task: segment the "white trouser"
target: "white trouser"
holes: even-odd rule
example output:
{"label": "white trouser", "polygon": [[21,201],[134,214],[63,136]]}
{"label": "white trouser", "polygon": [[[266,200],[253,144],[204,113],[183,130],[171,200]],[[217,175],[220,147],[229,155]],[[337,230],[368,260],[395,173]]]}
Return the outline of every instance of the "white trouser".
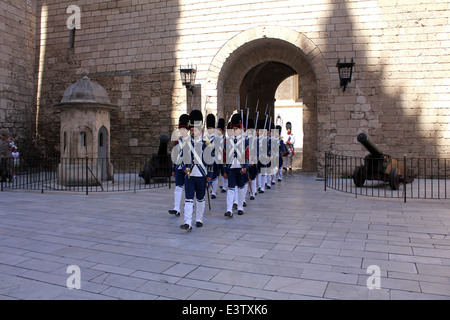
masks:
{"label": "white trouser", "polygon": [[224,178],[222,178],[223,185],[222,188],[223,190],[227,190],[228,184],[228,179]]}
{"label": "white trouser", "polygon": [[293,156],[291,155],[289,155],[285,157],[285,161],[284,165],[285,163],[284,167],[291,168],[292,166]]}
{"label": "white trouser", "polygon": [[261,191],[265,191],[265,187],[267,180],[267,176],[260,173],[258,175],[258,181],[259,185],[258,186],[260,190],[261,188]]}
{"label": "white trouser", "polygon": [[180,205],[182,197],[183,191],[183,187],[181,186],[176,186],[174,192],[174,209],[172,210],[177,210],[175,211],[180,212]]}
{"label": "white trouser", "polygon": [[[248,183],[245,183],[244,188],[243,186],[244,190],[244,195],[243,202],[246,202],[246,198],[248,189]],[[234,203],[238,204],[239,202],[238,196],[239,192],[235,192],[234,201]]]}
{"label": "white trouser", "polygon": [[228,188],[227,195],[227,210],[228,212],[232,212],[232,208],[234,203],[235,195],[237,194],[238,199],[237,204],[237,209],[243,211],[243,204],[245,196],[245,188],[240,188],[236,186],[235,188]]}
{"label": "white trouser", "polygon": [[278,178],[279,169],[278,167],[274,167],[272,170],[271,179],[272,183],[275,183],[276,181],[277,176]]}
{"label": "white trouser", "polygon": [[250,180],[249,183],[251,183],[251,187],[250,196],[255,196],[257,191],[256,188],[257,188],[256,179],[252,180]]}
{"label": "white trouser", "polygon": [[[184,220],[185,224],[189,224],[191,227],[192,223],[193,211],[194,205],[194,201],[192,200],[185,200],[184,213]],[[203,222],[203,218],[205,207],[205,202],[203,199],[202,201],[196,200],[196,222]]]}
{"label": "white trouser", "polygon": [[218,176],[216,179],[212,180],[211,189],[211,194],[216,196],[216,194],[218,186],[219,181],[218,180]]}

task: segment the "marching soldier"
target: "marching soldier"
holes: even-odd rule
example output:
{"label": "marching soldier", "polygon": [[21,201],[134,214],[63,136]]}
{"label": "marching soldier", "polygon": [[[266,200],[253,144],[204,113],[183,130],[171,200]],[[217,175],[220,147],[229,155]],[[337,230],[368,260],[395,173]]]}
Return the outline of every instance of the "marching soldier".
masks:
{"label": "marching soldier", "polygon": [[267,125],[263,119],[260,119],[257,124],[257,133],[258,139],[257,137],[258,148],[257,152],[258,158],[258,193],[264,193],[266,185],[268,181],[267,177],[268,173],[268,161],[267,155],[269,144],[269,142],[265,125]]}
{"label": "marching soldier", "polygon": [[216,151],[217,167],[218,165],[219,175],[217,180],[217,184],[215,189],[217,193],[218,188],[217,187],[220,176],[222,176],[222,188],[221,192],[224,193],[226,192],[228,182],[226,181],[228,180],[223,177],[224,169],[224,152],[225,130],[225,119],[223,118],[219,118],[218,123],[217,133],[216,140],[217,138],[216,144],[218,147]]}
{"label": "marching soldier", "polygon": [[257,170],[257,143],[254,119],[248,119],[247,131],[247,135],[249,142],[249,161],[248,174],[249,182],[248,180],[250,195],[250,200],[254,200],[257,193],[256,182],[256,178],[258,173]]}
{"label": "marching soldier", "polygon": [[283,157],[287,152],[286,146],[284,142],[281,138],[281,131],[282,127],[279,125],[277,125],[275,131],[275,140],[278,147],[279,156],[279,160],[277,169],[275,174],[277,178],[278,181],[282,181],[282,175]]}
{"label": "marching soldier", "polygon": [[196,198],[196,227],[203,227],[203,216],[205,208],[205,196],[207,187],[207,183],[211,180],[213,173],[211,164],[206,164],[203,158],[203,152],[207,145],[207,143],[202,137],[202,129],[203,117],[201,111],[197,110],[193,110],[190,114],[191,128],[191,134],[192,138],[188,144],[189,148],[189,152],[191,159],[190,163],[184,163],[183,170],[185,173],[185,195],[184,218],[184,224],[179,227],[188,231],[192,230],[192,221],[194,205],[194,195]]}
{"label": "marching soldier", "polygon": [[184,167],[183,158],[183,153],[187,146],[186,144],[190,141],[190,118],[188,114],[183,114],[179,117],[179,121],[178,128],[180,133],[180,137],[175,143],[173,154],[176,156],[172,170],[172,176],[175,177],[174,203],[173,209],[169,210],[169,213],[180,217],[180,203],[182,198],[182,194],[185,178],[185,174],[182,168]]}
{"label": "marching soldier", "polygon": [[246,177],[248,166],[248,154],[246,154],[246,150],[248,147],[248,141],[243,135],[241,116],[237,113],[232,116],[230,126],[232,132],[226,142],[226,165],[224,165],[224,177],[228,179],[227,204],[227,210],[225,214],[225,217],[233,218],[233,213],[232,211],[235,194],[235,192],[238,192],[238,203],[237,207],[239,216],[240,215],[244,214],[243,205],[245,194],[245,189]]}
{"label": "marching soldier", "polygon": [[268,156],[270,157],[270,161],[268,166],[267,187],[268,189],[272,188],[270,186],[275,184],[275,171],[277,170],[278,164],[278,163],[271,162],[274,160],[273,155],[278,155],[277,152],[277,142],[278,142],[275,138],[275,127],[274,123],[271,123],[269,128],[268,137]]}
{"label": "marching soldier", "polygon": [[[244,184],[244,192],[243,207],[247,206],[246,200],[247,202],[247,197],[249,185],[250,184],[249,177],[249,173],[248,169],[246,173],[244,176],[245,183]],[[243,125],[242,128],[244,137],[250,141],[247,132],[247,127],[248,125],[245,120],[246,118],[247,120],[246,116],[241,114],[241,120],[243,121]],[[235,192],[235,195],[233,205],[233,209],[237,209],[238,205],[238,192]],[[245,154],[249,154],[249,145],[248,143],[245,150]]]}
{"label": "marching soldier", "polygon": [[[208,114],[206,118],[206,122],[207,132],[205,139],[211,144],[215,144],[220,141],[215,142],[215,138],[220,139],[215,129],[216,123],[216,117],[212,114]],[[213,175],[212,179],[210,183],[211,189],[211,198],[215,200],[218,184],[218,180],[220,173],[219,164],[214,161],[213,166]],[[215,150],[215,151],[211,156],[215,158],[216,156],[216,152],[218,152],[221,150]],[[219,153],[218,156],[222,156]]]}

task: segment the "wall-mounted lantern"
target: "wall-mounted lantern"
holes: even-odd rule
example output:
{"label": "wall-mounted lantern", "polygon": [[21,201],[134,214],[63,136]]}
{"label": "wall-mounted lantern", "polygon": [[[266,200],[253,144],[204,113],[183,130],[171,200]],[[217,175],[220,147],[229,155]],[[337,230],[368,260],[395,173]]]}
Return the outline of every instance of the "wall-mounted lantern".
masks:
{"label": "wall-mounted lantern", "polygon": [[343,63],[338,57],[338,60],[336,66],[338,68],[340,83],[340,87],[342,87],[344,92],[345,91],[347,84],[351,82],[352,74],[352,69],[355,64],[352,57],[351,62],[347,62],[345,57]]}
{"label": "wall-mounted lantern", "polygon": [[189,90],[190,90],[193,94],[196,75],[196,67],[195,69],[193,65],[187,65],[189,66],[185,67],[180,66],[180,69],[179,69],[181,77],[182,84]]}

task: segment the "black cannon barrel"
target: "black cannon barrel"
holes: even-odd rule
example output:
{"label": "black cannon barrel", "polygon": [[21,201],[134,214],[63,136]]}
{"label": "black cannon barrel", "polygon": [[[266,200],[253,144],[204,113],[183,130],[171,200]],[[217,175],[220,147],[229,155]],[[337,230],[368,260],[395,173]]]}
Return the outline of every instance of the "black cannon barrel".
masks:
{"label": "black cannon barrel", "polygon": [[381,158],[383,157],[383,153],[375,146],[370,142],[366,134],[364,133],[359,133],[357,137],[358,142],[360,142],[369,152],[372,156],[374,158]]}
{"label": "black cannon barrel", "polygon": [[160,138],[160,142],[158,150],[158,155],[163,156],[168,155],[167,146],[168,148],[169,137],[165,135],[161,135]]}

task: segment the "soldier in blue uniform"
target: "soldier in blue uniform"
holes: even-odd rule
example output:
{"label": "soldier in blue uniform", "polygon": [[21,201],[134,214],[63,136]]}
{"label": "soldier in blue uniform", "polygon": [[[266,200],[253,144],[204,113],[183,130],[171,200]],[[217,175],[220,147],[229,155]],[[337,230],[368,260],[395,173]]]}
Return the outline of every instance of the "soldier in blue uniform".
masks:
{"label": "soldier in blue uniform", "polygon": [[190,142],[190,118],[188,114],[182,114],[179,118],[178,128],[180,133],[180,137],[175,143],[173,153],[174,159],[172,159],[174,164],[172,170],[172,176],[175,177],[174,204],[173,209],[169,210],[169,213],[180,217],[180,204],[182,197],[183,185],[184,187],[185,174],[182,169],[184,164],[183,161],[183,151],[185,148],[187,143]]}
{"label": "soldier in blue uniform", "polygon": [[206,147],[207,143],[202,136],[202,129],[203,117],[201,111],[197,110],[193,110],[190,114],[191,126],[191,134],[192,138],[189,144],[189,154],[191,159],[190,163],[184,163],[183,170],[185,173],[185,195],[184,218],[184,224],[179,227],[188,231],[192,230],[192,223],[194,204],[194,197],[196,197],[196,227],[203,227],[203,216],[205,208],[205,197],[207,184],[211,179],[213,174],[212,169],[212,164],[206,164],[203,157],[203,151]]}
{"label": "soldier in blue uniform", "polygon": [[[216,153],[220,152],[219,143],[216,139],[220,140],[220,136],[216,130],[216,117],[212,114],[208,114],[206,118],[207,133],[205,136],[205,140],[209,143],[214,145],[218,149],[214,149],[210,157],[216,158],[216,154],[219,156],[222,156]],[[211,191],[211,199],[215,199],[217,195],[218,180],[220,173],[218,161],[214,161],[213,166],[213,175],[212,179],[209,184]]]}
{"label": "soldier in blue uniform", "polygon": [[216,142],[218,146],[216,155],[218,166],[219,171],[219,175],[222,176],[222,187],[220,192],[225,193],[227,188],[228,182],[223,176],[224,170],[224,166],[223,164],[225,160],[224,154],[225,134],[225,119],[223,118],[219,118],[218,123],[217,137],[218,141],[216,141]]}
{"label": "soldier in blue uniform", "polygon": [[248,182],[249,186],[250,200],[254,200],[257,193],[256,181],[257,173],[258,175],[257,168],[257,139],[255,129],[255,123],[253,119],[249,118],[247,126],[247,135],[249,142],[249,159],[248,176],[249,180]]}
{"label": "soldier in blue uniform", "polygon": [[282,138],[281,137],[281,133],[282,127],[279,125],[276,126],[275,137],[276,141],[278,141],[279,161],[277,170],[276,175],[278,181],[282,181],[282,174],[283,158],[287,153],[288,152],[285,144]]}
{"label": "soldier in blue uniform", "polygon": [[228,180],[227,203],[227,210],[225,214],[225,217],[233,218],[233,213],[232,211],[235,194],[235,192],[238,192],[238,203],[237,207],[239,216],[240,215],[244,214],[243,205],[245,194],[245,190],[244,186],[246,182],[246,177],[248,166],[248,140],[244,136],[242,128],[242,122],[241,115],[236,113],[232,116],[230,124],[231,132],[230,136],[226,141],[226,165],[224,165],[224,175]]}
{"label": "soldier in blue uniform", "polygon": [[267,177],[268,173],[268,153],[269,143],[268,134],[266,128],[267,125],[263,119],[260,119],[257,124],[257,142],[258,150],[257,148],[258,162],[258,193],[265,193],[266,184],[268,181]]}

